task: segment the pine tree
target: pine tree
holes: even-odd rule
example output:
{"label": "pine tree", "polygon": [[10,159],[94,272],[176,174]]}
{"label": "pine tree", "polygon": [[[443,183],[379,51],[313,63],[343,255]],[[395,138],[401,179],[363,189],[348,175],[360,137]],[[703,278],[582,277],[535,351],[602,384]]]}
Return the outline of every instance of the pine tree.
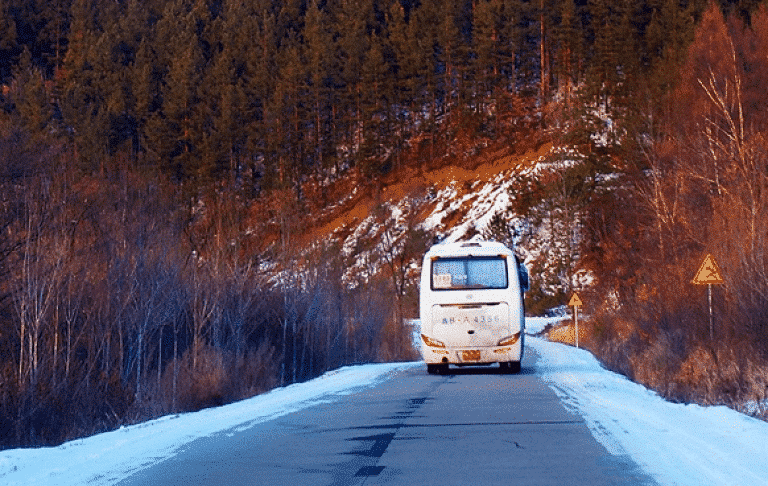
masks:
{"label": "pine tree", "polygon": [[30,51],[25,47],[21,54],[19,62],[14,71],[14,80],[16,88],[11,98],[15,105],[18,112],[21,124],[32,138],[36,138],[44,134],[50,133],[54,129],[53,122],[53,107],[50,102],[51,97],[41,69],[33,65]]}
{"label": "pine tree", "polygon": [[619,72],[618,74],[619,80],[622,84],[622,97],[631,97],[633,93],[637,92],[638,81],[641,76],[645,56],[643,52],[635,22],[639,15],[637,2],[630,0],[618,0],[617,5],[617,18],[615,22],[614,33],[618,41],[617,52]]}
{"label": "pine tree", "polygon": [[326,168],[329,162],[323,159],[332,142],[332,135],[327,128],[330,124],[330,115],[331,111],[328,105],[329,94],[333,76],[331,72],[334,58],[334,52],[331,34],[328,29],[329,20],[326,14],[318,6],[314,0],[308,8],[305,24],[304,39],[308,72],[306,78],[308,84],[306,88],[311,94],[312,104],[311,124],[313,132],[310,137],[313,141],[313,157],[315,166],[321,169]]}
{"label": "pine tree", "polygon": [[[104,94],[109,121],[108,146],[110,155],[119,153],[127,155],[131,163],[135,163],[138,153],[142,148],[140,144],[146,118],[151,88],[146,84],[152,81],[148,78],[151,74],[151,55],[149,51],[149,24],[148,13],[140,0],[130,0],[119,12],[112,22],[104,26],[105,31],[102,38],[110,57],[101,59],[103,75],[101,90]],[[144,51],[139,55],[140,47]]]}
{"label": "pine tree", "polygon": [[388,38],[394,64],[395,80],[395,98],[391,106],[398,124],[397,130],[402,134],[395,143],[397,152],[396,162],[398,165],[401,145],[405,140],[416,133],[419,128],[433,130],[437,103],[437,97],[435,92],[440,84],[437,69],[437,31],[434,19],[439,17],[436,2],[424,2],[418,7],[412,8],[406,21],[405,9],[395,0],[389,7],[387,21],[389,34]]}
{"label": "pine tree", "polygon": [[613,26],[616,19],[612,7],[613,3],[608,0],[588,0],[588,9],[590,16],[590,28],[593,39],[592,50],[590,58],[589,83],[592,98],[599,103],[608,103],[610,94],[617,83],[617,69],[619,64],[618,57],[616,33]]}
{"label": "pine tree", "polygon": [[[231,73],[232,77],[226,96],[229,100],[222,111],[221,116],[223,125],[227,125],[231,134],[230,141],[230,167],[234,167],[236,177],[242,181],[244,174],[249,171],[249,160],[253,159],[249,152],[249,138],[257,135],[253,131],[253,123],[257,115],[254,105],[255,100],[251,96],[249,89],[250,78],[249,69],[252,50],[258,50],[258,20],[255,13],[250,5],[236,0],[232,0],[232,6],[225,5],[223,30],[228,32],[225,38],[229,44],[229,53],[232,57]],[[233,21],[235,27],[229,27]]]}
{"label": "pine tree", "polygon": [[416,97],[415,111],[427,114],[426,127],[433,132],[436,114],[436,91],[439,84],[438,79],[437,52],[438,48],[437,27],[435,19],[441,17],[444,2],[437,0],[427,0],[420,3],[418,8],[412,11],[409,26],[410,43],[413,49],[409,60],[413,65],[413,71],[412,89]]}
{"label": "pine tree", "polygon": [[163,46],[162,51],[158,52],[158,63],[167,66],[167,71],[162,74],[161,92],[162,106],[151,115],[147,122],[148,151],[161,163],[163,167],[179,180],[199,175],[194,153],[195,117],[196,91],[202,76],[203,57],[195,30],[196,26],[194,12],[189,10],[181,0],[167,4],[162,18],[156,25],[156,38],[159,46]]}
{"label": "pine tree", "polygon": [[18,49],[16,26],[14,19],[11,14],[11,0],[0,0],[0,61],[0,82],[4,82],[11,74],[12,68],[15,63]]}
{"label": "pine tree", "polygon": [[104,51],[107,45],[95,22],[96,11],[92,0],[76,0],[72,9],[72,24],[68,50],[63,62],[63,74],[58,77],[59,106],[67,132],[71,136],[75,152],[81,159],[86,170],[102,168],[106,160],[108,119],[102,90],[104,86],[101,81],[102,75],[99,70],[100,59],[108,56]]}
{"label": "pine tree", "polygon": [[294,189],[297,193],[297,199],[301,199],[301,189],[302,169],[306,147],[301,123],[305,118],[302,85],[304,87],[305,63],[301,55],[301,47],[297,39],[289,39],[284,41],[277,57],[278,75],[274,90],[267,106],[267,124],[272,131],[268,139],[268,154],[275,159],[269,162],[276,166],[277,187]]}
{"label": "pine tree", "polygon": [[583,37],[577,17],[576,5],[574,0],[563,0],[561,4],[560,21],[553,32],[554,40],[557,45],[555,65],[555,75],[558,81],[558,89],[564,94],[566,107],[570,108],[572,93],[581,76],[579,65],[583,57]]}
{"label": "pine tree", "polygon": [[249,104],[246,93],[247,51],[242,49],[243,45],[252,43],[253,24],[249,23],[250,13],[244,3],[230,0],[224,3],[221,14],[213,21],[209,31],[209,37],[212,41],[210,51],[210,59],[197,92],[198,99],[205,101],[197,103],[202,125],[198,146],[202,177],[201,182],[206,178],[213,180],[226,179],[233,183],[242,180],[243,169],[250,119],[253,112]]}
{"label": "pine tree", "polygon": [[392,98],[390,104],[390,110],[387,116],[392,124],[393,134],[390,140],[396,163],[398,165],[406,138],[407,126],[406,109],[412,97],[409,82],[412,70],[407,59],[410,51],[408,27],[405,17],[405,10],[398,0],[394,0],[389,6],[386,21],[388,33],[387,39],[392,58],[394,77],[391,89]]}
{"label": "pine tree", "polygon": [[243,78],[243,90],[248,103],[246,123],[247,131],[247,150],[252,154],[251,171],[253,178],[253,188],[255,192],[264,187],[272,187],[278,185],[278,169],[276,159],[277,117],[272,116],[273,96],[277,87],[278,75],[277,54],[280,40],[277,33],[276,17],[266,5],[252,7],[252,13],[243,19],[243,33],[247,38],[241,38],[240,44],[253,46],[244,51]]}
{"label": "pine tree", "polygon": [[475,8],[473,19],[473,45],[475,69],[473,77],[480,88],[475,90],[479,98],[479,113],[486,113],[481,104],[488,103],[492,106],[494,133],[498,135],[502,116],[506,109],[503,105],[504,93],[516,90],[515,81],[516,70],[514,65],[515,59],[514,47],[517,42],[517,16],[511,5],[501,0],[478,1]]}
{"label": "pine tree", "polygon": [[498,34],[496,30],[497,18],[497,5],[492,2],[483,0],[477,3],[473,12],[473,67],[471,71],[471,76],[475,85],[473,92],[476,98],[472,103],[476,111],[481,114],[485,112],[484,104],[491,96],[492,87],[496,84],[499,68],[495,61],[495,48]]}
{"label": "pine tree", "polygon": [[521,42],[520,14],[518,2],[496,0],[497,5],[496,9],[498,13],[496,30],[498,34],[498,38],[495,51],[496,61],[499,67],[501,76],[500,84],[504,90],[513,92],[517,91],[516,67],[515,65],[517,56],[516,50]]}
{"label": "pine tree", "polygon": [[362,111],[363,91],[369,87],[362,85],[362,69],[368,46],[368,32],[373,12],[372,2],[368,0],[342,0],[330,11],[335,41],[333,50],[334,68],[334,77],[342,90],[336,97],[338,108],[343,117],[339,121],[340,128],[345,138],[344,143],[354,147],[355,155],[358,163],[363,162],[360,147],[365,142],[364,137]]}
{"label": "pine tree", "polygon": [[210,182],[233,177],[237,166],[236,156],[239,125],[235,111],[239,100],[237,89],[238,85],[234,68],[233,47],[227,37],[227,33],[222,32],[221,44],[213,49],[212,56],[196,92],[196,103],[195,116],[200,118],[200,134],[195,144],[197,171],[196,182],[200,185],[206,185]]}
{"label": "pine tree", "polygon": [[738,41],[740,45],[736,47],[743,53],[745,70],[743,93],[743,102],[745,113],[745,117],[754,130],[765,134],[768,130],[768,100],[765,96],[766,79],[768,81],[768,58],[765,54],[768,50],[768,5],[760,5],[752,14],[750,20],[752,27],[748,30],[744,30]]}
{"label": "pine tree", "polygon": [[549,98],[551,86],[552,70],[551,64],[553,59],[552,52],[553,46],[552,33],[554,21],[552,17],[557,11],[556,0],[538,0],[537,13],[538,18],[539,38],[539,97],[542,104]]}
{"label": "pine tree", "polygon": [[693,39],[694,21],[694,1],[686,8],[681,8],[677,0],[657,0],[652,3],[653,12],[645,32],[644,40],[645,50],[648,54],[650,72],[647,78],[651,98],[654,102],[650,105],[660,111],[670,105],[663,100],[671,91],[679,77],[680,69],[687,54],[687,47]]}
{"label": "pine tree", "polygon": [[144,155],[148,149],[148,122],[160,105],[160,87],[156,56],[151,45],[151,41],[148,36],[141,40],[136,50],[135,59],[131,69],[131,86],[134,105],[134,112],[136,127],[135,142],[138,153]]}
{"label": "pine tree", "polygon": [[52,75],[61,65],[66,48],[67,40],[69,34],[68,30],[69,22],[69,13],[71,9],[72,0],[38,0],[38,8],[40,12],[41,23],[43,26],[39,31],[41,48],[49,71],[48,75]]}
{"label": "pine tree", "polygon": [[462,78],[465,71],[464,62],[467,58],[466,44],[462,39],[458,24],[457,1],[446,1],[443,6],[443,14],[438,17],[440,19],[436,26],[437,61],[443,74],[437,83],[436,89],[438,90],[443,112],[447,112],[449,116],[448,125],[452,124],[450,117],[454,108],[458,108],[462,102]]}
{"label": "pine tree", "polygon": [[[368,41],[369,48],[361,68],[361,84],[364,88],[361,101],[361,114],[363,122],[363,145],[361,149],[362,160],[381,162],[390,143],[388,135],[393,129],[389,119],[389,107],[393,94],[391,88],[392,82],[391,71],[384,57],[384,46],[382,40],[373,32]],[[364,172],[372,172],[371,167],[366,167]]]}
{"label": "pine tree", "polygon": [[515,4],[519,28],[517,35],[518,45],[515,64],[518,70],[517,78],[520,82],[520,90],[524,96],[538,96],[541,91],[541,44],[539,40],[541,35],[540,12],[540,1],[531,1],[515,0]]}

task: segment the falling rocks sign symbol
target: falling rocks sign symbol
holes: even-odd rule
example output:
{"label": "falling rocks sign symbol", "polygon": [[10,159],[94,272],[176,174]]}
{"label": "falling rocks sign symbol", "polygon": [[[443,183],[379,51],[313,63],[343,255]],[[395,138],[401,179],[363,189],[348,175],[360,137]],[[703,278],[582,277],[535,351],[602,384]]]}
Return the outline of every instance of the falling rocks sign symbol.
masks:
{"label": "falling rocks sign symbol", "polygon": [[701,285],[714,284],[723,284],[722,274],[719,267],[713,257],[709,253],[705,258],[697,273],[692,281],[693,284]]}
{"label": "falling rocks sign symbol", "polygon": [[705,258],[691,283],[698,285],[707,285],[707,296],[709,312],[709,328],[710,340],[714,341],[714,323],[712,299],[712,284],[723,284],[722,274],[716,262],[709,253]]}
{"label": "falling rocks sign symbol", "polygon": [[583,305],[581,300],[578,295],[579,294],[574,293],[572,296],[568,305],[572,307],[577,306],[581,306]]}

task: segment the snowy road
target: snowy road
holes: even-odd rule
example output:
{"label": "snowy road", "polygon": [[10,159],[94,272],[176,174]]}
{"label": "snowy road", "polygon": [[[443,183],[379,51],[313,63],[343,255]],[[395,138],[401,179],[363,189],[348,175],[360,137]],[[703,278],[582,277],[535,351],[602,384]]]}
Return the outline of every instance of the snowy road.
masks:
{"label": "snowy road", "polygon": [[[574,484],[576,479],[588,484],[645,483],[668,485],[768,485],[768,424],[723,408],[672,404],[618,375],[602,369],[588,352],[530,337],[522,375],[500,375],[493,372],[460,372],[444,377],[427,376],[420,363],[369,365],[341,369],[312,381],[287,387],[235,404],[195,413],[169,417],[49,448],[0,451],[0,485],[161,484],[278,484],[288,479],[295,484],[457,484],[445,478],[480,484]],[[220,457],[230,457],[229,466],[221,462]],[[575,448],[571,457],[563,452]],[[470,476],[479,470],[484,476]]]}
{"label": "snowy road", "polygon": [[494,370],[460,370],[448,376],[428,376],[422,364],[401,369],[376,386],[251,427],[228,431],[190,443],[173,457],[126,479],[121,485],[181,485],[198,484],[223,485],[291,484],[352,486],[365,484],[428,485],[504,484],[575,485],[655,484],[625,455],[611,455],[593,438],[583,419],[565,409],[556,395],[535,373],[533,352],[520,375],[510,376]]}

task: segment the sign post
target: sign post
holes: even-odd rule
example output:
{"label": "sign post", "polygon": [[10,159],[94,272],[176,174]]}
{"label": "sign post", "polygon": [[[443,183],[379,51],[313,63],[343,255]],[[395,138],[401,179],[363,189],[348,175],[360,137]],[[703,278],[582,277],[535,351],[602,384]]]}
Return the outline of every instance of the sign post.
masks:
{"label": "sign post", "polygon": [[579,347],[578,318],[578,309],[582,304],[582,302],[578,295],[574,292],[572,296],[568,305],[574,307],[574,316],[575,338],[575,345],[578,349]]}
{"label": "sign post", "polygon": [[710,340],[714,340],[713,321],[712,298],[712,284],[722,284],[724,283],[720,269],[713,257],[708,253],[691,283],[698,285],[708,285],[709,321]]}

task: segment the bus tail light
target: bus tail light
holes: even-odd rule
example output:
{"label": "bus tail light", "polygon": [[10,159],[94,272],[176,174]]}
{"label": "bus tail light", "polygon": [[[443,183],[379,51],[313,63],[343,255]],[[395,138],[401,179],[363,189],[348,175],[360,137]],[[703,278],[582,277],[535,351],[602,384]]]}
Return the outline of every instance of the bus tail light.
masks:
{"label": "bus tail light", "polygon": [[429,337],[421,333],[421,337],[425,344],[432,347],[445,348],[445,344],[440,341]]}
{"label": "bus tail light", "polygon": [[506,337],[502,339],[498,342],[498,346],[503,346],[514,345],[520,338],[520,333],[518,332],[511,336]]}

